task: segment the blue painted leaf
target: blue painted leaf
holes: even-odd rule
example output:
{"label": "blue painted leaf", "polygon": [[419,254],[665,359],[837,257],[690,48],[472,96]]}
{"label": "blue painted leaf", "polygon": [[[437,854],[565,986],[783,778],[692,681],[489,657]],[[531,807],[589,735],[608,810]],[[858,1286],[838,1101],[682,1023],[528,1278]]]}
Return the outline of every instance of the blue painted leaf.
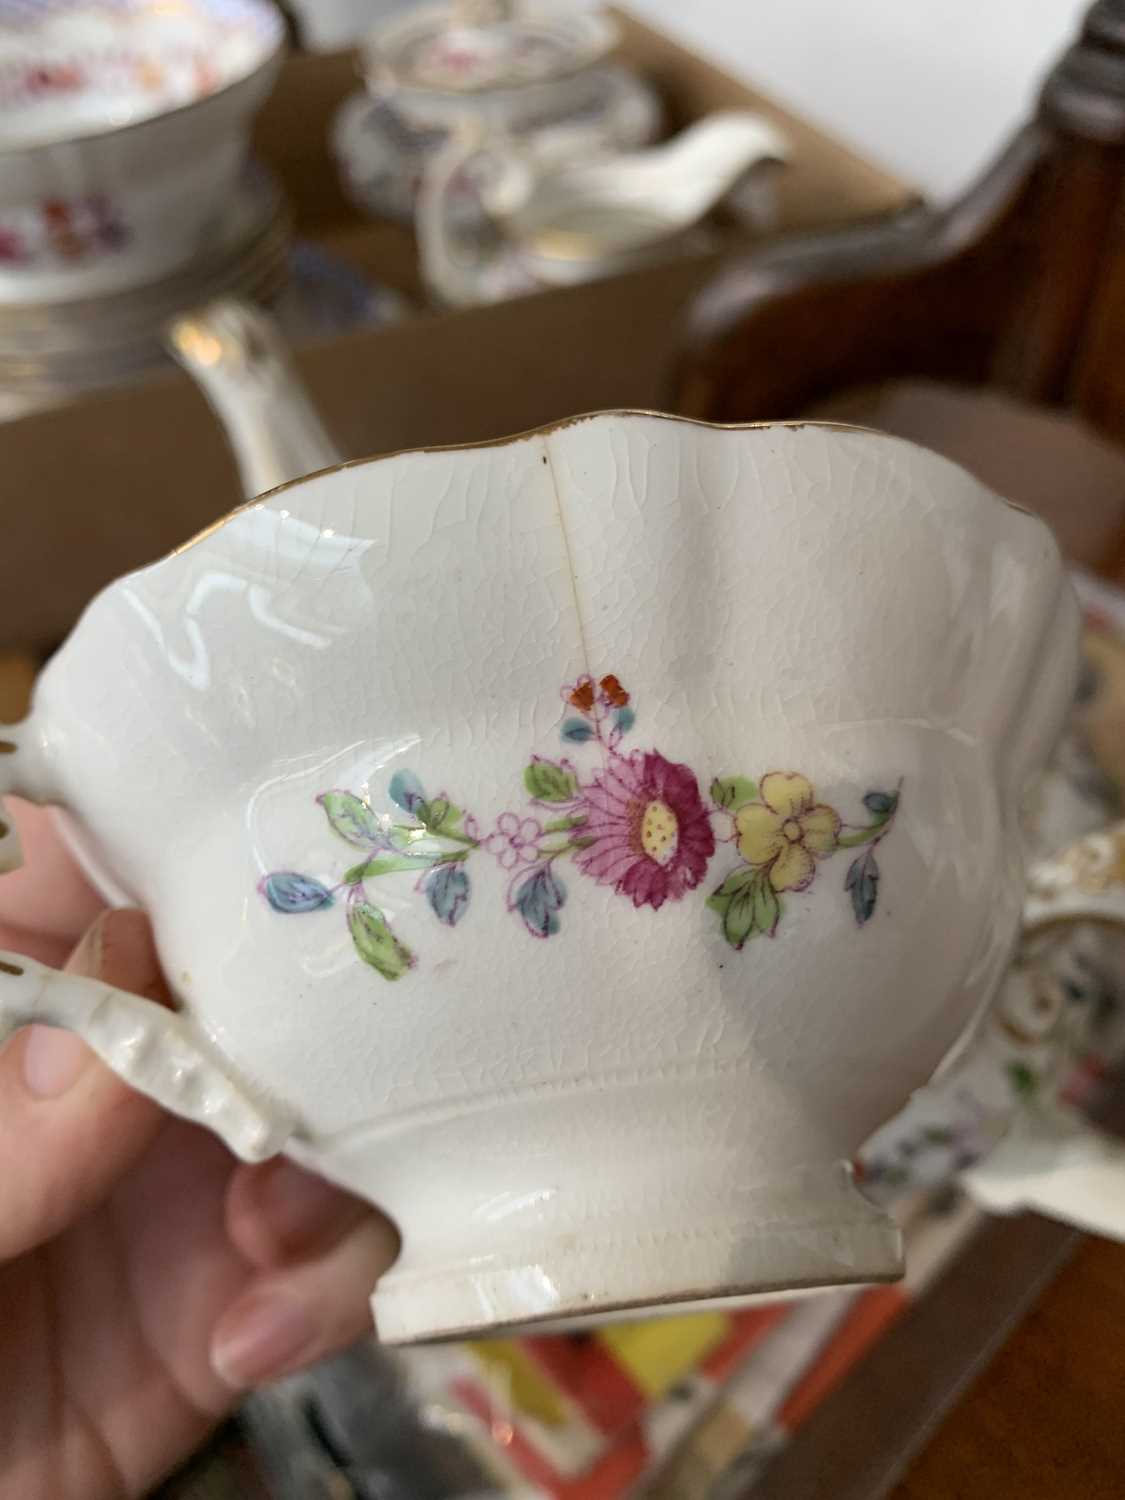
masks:
{"label": "blue painted leaf", "polygon": [[334,899],[332,892],[315,879],[293,872],[276,872],[266,877],[261,883],[259,888],[274,911],[289,914],[309,912],[331,905]]}
{"label": "blue painted leaf", "polygon": [[350,843],[362,848],[372,848],[382,843],[382,834],[378,821],[369,806],[357,796],[348,791],[335,790],[324,793],[317,800],[324,809],[333,831]]}
{"label": "blue painted leaf", "polygon": [[467,909],[470,895],[470,886],[468,874],[459,865],[449,864],[436,869],[427,880],[425,889],[430,905],[438,919],[451,927],[456,925]]}
{"label": "blue painted leaf", "polygon": [[888,816],[895,810],[898,800],[898,793],[873,792],[866,794],[863,800],[866,808],[874,815],[884,817]]}
{"label": "blue painted leaf", "polygon": [[395,936],[381,911],[365,900],[350,900],[348,904],[348,925],[357,953],[361,959],[372,967],[385,979],[392,982],[402,977],[413,965],[413,955]]}
{"label": "blue painted leaf", "polygon": [[413,815],[421,805],[425,803],[425,794],[419,779],[412,771],[405,770],[397,772],[392,778],[389,787],[389,795],[393,802],[407,812]]}
{"label": "blue painted leaf", "polygon": [[622,735],[631,730],[636,721],[636,714],[631,707],[626,706],[618,709],[614,717],[617,730]]}
{"label": "blue painted leaf", "polygon": [[533,936],[545,938],[559,931],[558,912],[566,902],[566,890],[561,880],[554,875],[549,865],[543,865],[521,882],[514,895],[513,906],[520,914],[528,930]]}
{"label": "blue painted leaf", "polygon": [[880,874],[873,850],[869,849],[854,861],[850,867],[845,882],[845,889],[850,892],[855,918],[858,925],[863,926],[875,912]]}
{"label": "blue painted leaf", "polygon": [[594,731],[591,725],[584,720],[571,718],[565,721],[562,726],[561,733],[563,740],[578,744],[586,742],[593,737]]}

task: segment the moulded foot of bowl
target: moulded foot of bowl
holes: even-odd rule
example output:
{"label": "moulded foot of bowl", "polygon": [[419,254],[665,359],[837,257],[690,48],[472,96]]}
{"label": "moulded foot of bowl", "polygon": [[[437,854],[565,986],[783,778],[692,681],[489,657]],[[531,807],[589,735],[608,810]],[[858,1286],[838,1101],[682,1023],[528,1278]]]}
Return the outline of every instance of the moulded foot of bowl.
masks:
{"label": "moulded foot of bowl", "polygon": [[[697,1179],[685,1195],[662,1194],[611,1219],[577,1217],[571,1204],[557,1215],[541,1214],[536,1234],[496,1235],[487,1253],[431,1262],[409,1254],[381,1282],[372,1300],[381,1341],[396,1344],[534,1327],[539,1332],[610,1320],[616,1315],[641,1316],[694,1310],[701,1304],[745,1300],[758,1295],[802,1289],[893,1280],[903,1274],[901,1236],[893,1221],[859,1194],[844,1163],[738,1194],[738,1212],[726,1217],[721,1208],[702,1219],[692,1214],[709,1187]],[[711,1205],[733,1203],[721,1180],[709,1183]]]}

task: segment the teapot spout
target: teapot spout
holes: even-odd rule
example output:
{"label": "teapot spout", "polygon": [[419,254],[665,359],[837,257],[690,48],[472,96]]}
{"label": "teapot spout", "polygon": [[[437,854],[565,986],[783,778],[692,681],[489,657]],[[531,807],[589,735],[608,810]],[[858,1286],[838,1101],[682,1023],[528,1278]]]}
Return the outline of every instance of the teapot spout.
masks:
{"label": "teapot spout", "polygon": [[203,392],[222,425],[236,459],[244,494],[248,499],[342,461],[343,455],[328,433],[305,390],[276,324],[266,312],[234,299],[220,299],[177,317],[165,330],[168,349]]}

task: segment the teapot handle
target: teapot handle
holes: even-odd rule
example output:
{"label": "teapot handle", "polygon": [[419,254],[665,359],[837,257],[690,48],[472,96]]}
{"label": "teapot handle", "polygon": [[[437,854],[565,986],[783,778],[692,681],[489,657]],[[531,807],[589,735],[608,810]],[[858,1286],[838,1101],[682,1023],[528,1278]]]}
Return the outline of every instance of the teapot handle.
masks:
{"label": "teapot handle", "polygon": [[1083,922],[1125,928],[1125,824],[1124,820],[1086,835],[1058,855],[1033,864],[1029,872],[1024,917],[1024,932],[1033,935],[1068,923]]}
{"label": "teapot handle", "polygon": [[328,433],[307,394],[278,326],[267,312],[236,299],[224,298],[176,317],[164,332],[168,349],[203,392],[222,424],[238,466],[244,494],[249,498],[343,461],[341,452]]}
{"label": "teapot handle", "polygon": [[282,1112],[259,1104],[229,1073],[226,1065],[210,1054],[205,1043],[185,1017],[92,978],[64,974],[17,954],[0,953],[0,1043],[22,1026],[39,1022],[76,1032],[118,1076],[174,1114],[212,1129],[242,1159],[254,1163],[276,1154],[293,1131],[293,1120]]}

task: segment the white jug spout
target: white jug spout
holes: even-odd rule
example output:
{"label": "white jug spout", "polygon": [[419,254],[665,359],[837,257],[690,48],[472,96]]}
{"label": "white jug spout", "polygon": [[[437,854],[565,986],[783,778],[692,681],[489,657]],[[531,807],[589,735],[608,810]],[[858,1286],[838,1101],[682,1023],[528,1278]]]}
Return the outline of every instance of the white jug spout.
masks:
{"label": "white jug spout", "polygon": [[746,172],[759,163],[767,161],[785,162],[791,154],[786,138],[767,119],[748,111],[723,111],[704,118],[688,128],[662,148],[655,148],[661,152],[664,180],[670,186],[673,173],[686,196],[682,212],[697,217],[718,202]]}
{"label": "white jug spout", "polygon": [[961,1181],[975,1201],[988,1211],[1005,1215],[1032,1210],[1081,1229],[1125,1242],[1125,1142],[1094,1127],[1073,1109],[1056,1108],[1020,1110],[1005,1138],[979,1164],[962,1174]]}

